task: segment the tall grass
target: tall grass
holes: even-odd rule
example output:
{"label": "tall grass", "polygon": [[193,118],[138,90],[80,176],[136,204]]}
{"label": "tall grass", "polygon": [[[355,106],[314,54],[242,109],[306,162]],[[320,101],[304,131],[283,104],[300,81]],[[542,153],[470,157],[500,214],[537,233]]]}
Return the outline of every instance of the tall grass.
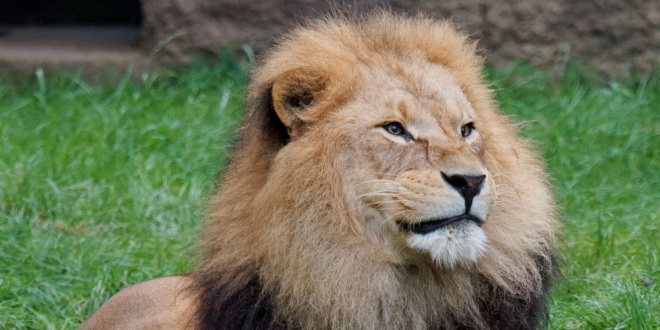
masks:
{"label": "tall grass", "polygon": [[0,266],[0,328],[72,328],[78,325],[111,295],[122,287],[153,277],[186,271],[191,265],[189,250],[207,197],[213,188],[215,178],[228,153],[227,148],[242,112],[240,101],[246,77],[242,67],[232,61],[223,66],[211,67],[200,62],[185,70],[167,71],[143,75],[135,81],[128,75],[118,82],[91,86],[78,76],[64,75],[47,76],[40,72],[17,83],[9,81],[9,77],[0,78]]}
{"label": "tall grass", "polygon": [[[240,64],[227,58],[217,67],[198,62],[190,67],[147,74],[135,79],[128,75],[116,83],[88,83],[77,74],[48,74],[38,71],[19,80],[0,74],[0,267],[0,328],[75,328],[104,301],[121,288],[146,279],[190,270],[194,256],[189,253],[204,206],[226,157],[236,124],[242,115],[241,102],[246,75]],[[660,190],[660,74],[641,77],[629,83],[596,84],[571,68],[561,82],[555,82],[543,71],[517,66],[489,73],[504,111],[525,122],[521,134],[538,141],[552,175],[564,222],[564,277],[553,290],[551,328],[612,328],[655,329],[660,325],[659,270],[657,241],[660,236],[658,213]]]}

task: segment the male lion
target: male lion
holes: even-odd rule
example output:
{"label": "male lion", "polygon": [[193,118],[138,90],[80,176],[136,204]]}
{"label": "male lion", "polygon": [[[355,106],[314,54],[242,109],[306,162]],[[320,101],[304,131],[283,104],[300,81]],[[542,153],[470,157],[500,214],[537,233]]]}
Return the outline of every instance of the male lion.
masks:
{"label": "male lion", "polygon": [[499,112],[480,73],[481,60],[475,53],[475,46],[446,23],[423,18],[403,18],[384,12],[357,19],[334,18],[317,21],[295,30],[267,55],[249,86],[249,112],[242,129],[242,136],[218,192],[212,199],[202,242],[204,254],[198,270],[190,274],[156,279],[127,288],[108,301],[84,324],[82,328],[214,328],[399,329],[454,328],[530,329],[542,324],[547,313],[545,297],[557,260],[555,210],[541,164],[526,142],[517,137],[515,125]]}

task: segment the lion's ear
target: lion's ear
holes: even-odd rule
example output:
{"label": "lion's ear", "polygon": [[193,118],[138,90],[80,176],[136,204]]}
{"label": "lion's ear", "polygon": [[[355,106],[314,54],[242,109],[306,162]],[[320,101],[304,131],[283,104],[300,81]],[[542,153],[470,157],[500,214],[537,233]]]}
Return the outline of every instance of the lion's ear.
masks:
{"label": "lion's ear", "polygon": [[320,103],[323,98],[328,81],[327,76],[321,72],[308,68],[299,68],[280,75],[275,81],[271,90],[272,96],[273,107],[281,122],[286,126],[290,136],[295,137],[301,134],[304,130],[305,124],[312,119],[314,114],[310,110]]}

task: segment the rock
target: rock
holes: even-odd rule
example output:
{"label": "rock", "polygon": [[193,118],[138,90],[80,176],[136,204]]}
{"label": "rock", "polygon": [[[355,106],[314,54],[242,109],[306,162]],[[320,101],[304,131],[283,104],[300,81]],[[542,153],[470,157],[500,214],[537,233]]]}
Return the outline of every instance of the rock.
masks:
{"label": "rock", "polygon": [[652,282],[651,278],[645,277],[641,279],[641,281],[643,285],[648,287],[653,285],[653,280]]}

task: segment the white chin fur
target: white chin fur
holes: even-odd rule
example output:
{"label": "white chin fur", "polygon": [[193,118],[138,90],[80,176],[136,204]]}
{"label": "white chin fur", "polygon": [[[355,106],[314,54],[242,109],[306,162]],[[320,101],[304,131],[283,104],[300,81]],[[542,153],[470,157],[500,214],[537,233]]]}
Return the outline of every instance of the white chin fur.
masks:
{"label": "white chin fur", "polygon": [[421,235],[419,234],[412,234],[408,241],[408,245],[414,249],[430,253],[432,258],[438,265],[451,268],[457,265],[466,266],[474,264],[485,251],[487,246],[486,242],[487,238],[483,230],[475,222],[463,220],[459,222],[450,224],[433,232]]}

